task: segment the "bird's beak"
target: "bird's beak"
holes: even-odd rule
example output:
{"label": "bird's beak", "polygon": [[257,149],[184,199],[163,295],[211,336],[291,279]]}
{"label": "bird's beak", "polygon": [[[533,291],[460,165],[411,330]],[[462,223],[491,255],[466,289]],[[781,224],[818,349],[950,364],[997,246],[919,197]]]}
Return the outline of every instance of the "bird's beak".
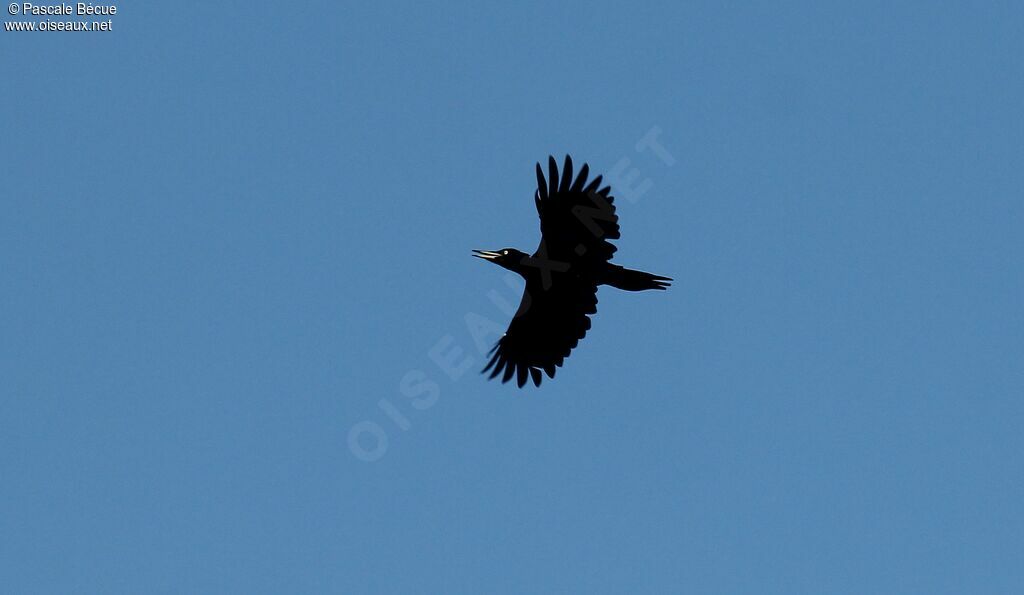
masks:
{"label": "bird's beak", "polygon": [[474,256],[488,260],[494,260],[500,256],[499,252],[483,250],[472,250]]}

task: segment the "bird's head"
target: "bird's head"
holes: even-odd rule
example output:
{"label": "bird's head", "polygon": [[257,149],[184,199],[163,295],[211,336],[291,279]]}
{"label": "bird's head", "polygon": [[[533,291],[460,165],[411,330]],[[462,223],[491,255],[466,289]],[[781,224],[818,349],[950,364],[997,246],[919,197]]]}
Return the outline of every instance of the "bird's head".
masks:
{"label": "bird's head", "polygon": [[505,248],[497,251],[481,250],[473,250],[473,256],[487,260],[507,269],[515,271],[519,269],[519,266],[528,255],[520,251],[513,248]]}

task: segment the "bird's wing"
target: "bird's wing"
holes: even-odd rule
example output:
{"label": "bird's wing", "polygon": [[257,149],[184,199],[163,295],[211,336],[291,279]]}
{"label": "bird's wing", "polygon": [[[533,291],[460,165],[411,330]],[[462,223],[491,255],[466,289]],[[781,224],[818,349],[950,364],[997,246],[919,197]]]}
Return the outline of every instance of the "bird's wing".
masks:
{"label": "bird's wing", "polygon": [[618,221],[609,186],[601,187],[602,176],[598,176],[588,183],[589,166],[584,163],[574,181],[572,159],[567,155],[560,175],[554,157],[549,157],[547,180],[539,162],[536,167],[538,189],[535,194],[535,200],[541,223],[542,239],[540,252],[545,253],[548,259],[561,262],[600,263],[609,261],[617,248],[608,241],[620,237]]}
{"label": "bird's wing", "polygon": [[541,370],[552,379],[556,370],[591,327],[589,316],[595,313],[597,304],[596,285],[565,278],[545,287],[541,280],[528,281],[522,301],[507,331],[491,351],[491,358],[482,372],[492,369],[489,379],[503,373],[502,381],[507,382],[515,376],[519,387],[523,387],[529,376],[537,387],[541,382]]}

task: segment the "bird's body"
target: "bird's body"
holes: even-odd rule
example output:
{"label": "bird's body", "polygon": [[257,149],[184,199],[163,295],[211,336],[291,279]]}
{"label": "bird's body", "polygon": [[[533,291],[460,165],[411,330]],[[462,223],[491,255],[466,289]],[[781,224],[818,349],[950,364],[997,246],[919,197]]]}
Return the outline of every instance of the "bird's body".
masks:
{"label": "bird's body", "polygon": [[598,285],[608,285],[630,291],[666,288],[672,279],[624,268],[609,261],[617,248],[608,241],[619,238],[618,220],[609,187],[601,187],[601,175],[587,184],[589,168],[585,163],[574,181],[571,158],[567,156],[560,176],[554,158],[549,157],[547,180],[538,163],[535,201],[541,221],[542,240],[532,256],[511,248],[495,251],[474,251],[476,255],[520,274],[526,281],[524,296],[506,333],[496,344],[484,372],[491,370],[490,379],[501,373],[504,383],[515,377],[520,388],[531,378],[536,386],[540,385],[543,372],[551,377],[590,327],[590,315],[596,313]]}

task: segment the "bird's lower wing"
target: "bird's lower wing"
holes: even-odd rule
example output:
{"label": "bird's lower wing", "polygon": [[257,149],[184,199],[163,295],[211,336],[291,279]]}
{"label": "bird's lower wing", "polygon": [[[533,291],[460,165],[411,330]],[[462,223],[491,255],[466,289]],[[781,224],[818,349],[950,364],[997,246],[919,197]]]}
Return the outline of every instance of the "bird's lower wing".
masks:
{"label": "bird's lower wing", "polygon": [[494,378],[501,374],[503,383],[515,377],[519,387],[523,387],[529,378],[537,387],[541,383],[542,371],[552,378],[556,370],[591,327],[589,316],[596,312],[597,300],[595,285],[578,283],[564,279],[554,281],[546,289],[541,282],[528,283],[521,304],[507,331],[491,351],[491,357],[483,372],[491,371],[489,378]]}

